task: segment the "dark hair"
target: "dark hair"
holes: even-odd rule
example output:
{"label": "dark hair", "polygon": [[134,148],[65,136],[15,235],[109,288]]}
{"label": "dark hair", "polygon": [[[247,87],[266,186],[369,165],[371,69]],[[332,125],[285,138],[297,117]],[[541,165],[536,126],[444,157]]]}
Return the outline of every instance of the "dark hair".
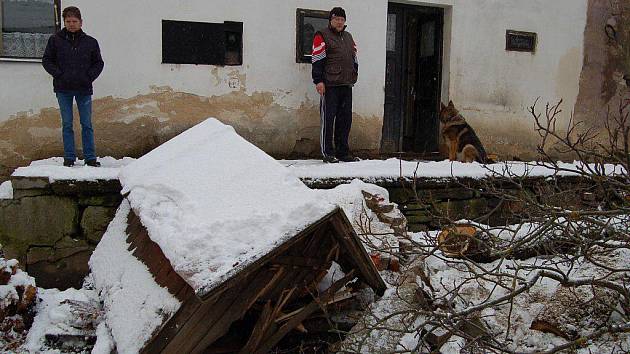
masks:
{"label": "dark hair", "polygon": [[334,7],[329,13],[329,20],[331,20],[333,16],[333,15],[337,17],[343,17],[344,19],[348,18],[346,16],[345,10],[343,8],[339,7]]}
{"label": "dark hair", "polygon": [[65,19],[68,17],[74,17],[80,19],[78,20],[82,20],[81,15],[80,9],[74,6],[69,6],[64,9],[62,13],[62,17]]}

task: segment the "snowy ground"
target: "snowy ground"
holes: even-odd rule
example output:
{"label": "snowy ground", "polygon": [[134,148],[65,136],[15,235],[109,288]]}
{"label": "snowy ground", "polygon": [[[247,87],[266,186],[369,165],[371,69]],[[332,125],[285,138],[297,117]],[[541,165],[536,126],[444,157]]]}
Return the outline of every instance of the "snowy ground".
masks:
{"label": "snowy ground", "polygon": [[[426,319],[417,313],[408,301],[414,289],[400,279],[398,274],[382,270],[382,277],[387,280],[390,287],[383,297],[370,308],[374,320],[388,318],[384,323],[395,331],[378,330],[372,331],[360,353],[390,353],[395,352],[422,353],[417,328]],[[503,339],[507,337],[510,344],[509,349],[519,352],[534,352],[546,350],[567,341],[554,335],[529,330],[532,319],[539,313],[557,287],[555,282],[547,280],[538,283],[528,292],[514,301],[511,308],[507,305],[496,306],[482,311],[480,319],[492,334]],[[38,315],[22,352],[67,353],[47,346],[45,334],[56,333],[77,333],[77,318],[65,299],[92,305],[97,303],[96,291],[89,286],[85,289],[64,291],[39,289],[41,302],[38,307]],[[422,260],[433,285],[436,296],[443,296],[453,289],[454,285],[461,286],[460,292],[464,297],[460,306],[473,306],[477,303],[498,298],[505,293],[493,283],[469,279],[469,264],[446,257],[438,250]],[[328,190],[318,191],[323,199],[341,206],[353,224],[358,234],[364,231],[365,220],[369,220],[369,226],[374,234],[392,235],[393,231],[388,225],[378,221],[376,215],[367,208],[361,190],[383,196],[387,203],[387,191],[381,187],[356,180],[351,183]],[[630,334],[620,334],[613,337],[607,336],[598,341],[588,343],[575,353],[630,353]],[[109,328],[104,325],[104,308],[95,308],[100,317],[93,318],[91,335],[98,337],[93,353],[108,353],[113,344]],[[509,273],[528,265],[554,263],[559,259],[542,257],[522,261],[502,260],[482,265],[488,271]],[[524,237],[537,228],[536,224],[517,227],[496,229],[493,233],[502,240],[512,240]],[[443,354],[464,353],[465,339],[452,336],[442,349]],[[419,244],[433,244],[437,231],[425,233],[414,233],[409,236]],[[630,252],[624,251],[618,255],[617,261],[621,264],[630,262]],[[122,326],[129,323],[120,312],[117,317]],[[501,330],[507,326],[508,318],[512,329],[508,335]],[[114,272],[110,275],[124,280],[126,276]],[[581,276],[589,276],[589,269],[581,270]],[[120,226],[114,226],[111,232],[120,232]],[[106,275],[107,264],[100,267]],[[125,249],[124,241],[120,249]],[[616,323],[612,317],[610,324]],[[131,327],[130,333],[136,331]]]}
{"label": "snowy ground", "polygon": [[29,166],[17,168],[11,176],[24,177],[48,177],[50,182],[58,180],[67,180],[88,181],[117,179],[121,168],[136,160],[128,157],[121,159],[117,159],[110,157],[102,157],[98,159],[102,166],[97,168],[88,166],[84,164],[83,160],[78,160],[73,167],[67,167],[63,166],[63,157],[53,157],[48,159],[33,161]]}
{"label": "snowy ground", "polygon": [[[320,160],[277,160],[280,164],[286,167],[296,177],[307,180],[344,179],[350,180],[356,178],[371,183],[384,180],[395,180],[402,176],[409,178],[419,177],[436,179],[455,177],[479,178],[502,175],[535,177],[557,175],[575,175],[575,171],[586,166],[580,162],[566,163],[559,162],[559,167],[567,170],[559,171],[535,162],[517,162],[509,161],[486,165],[475,163],[452,162],[447,160],[441,161],[406,161],[392,158],[385,160],[364,160],[356,162],[331,164],[324,163]],[[34,161],[28,166],[17,168],[11,176],[38,177],[48,177],[51,182],[58,180],[99,180],[118,179],[120,170],[137,159],[131,158],[115,159],[111,157],[98,158],[103,167],[97,168],[86,166],[79,160],[73,168],[63,167],[63,157],[54,157],[49,159]],[[606,164],[606,172],[610,174],[619,173],[621,168]],[[0,187],[0,199],[7,187]]]}

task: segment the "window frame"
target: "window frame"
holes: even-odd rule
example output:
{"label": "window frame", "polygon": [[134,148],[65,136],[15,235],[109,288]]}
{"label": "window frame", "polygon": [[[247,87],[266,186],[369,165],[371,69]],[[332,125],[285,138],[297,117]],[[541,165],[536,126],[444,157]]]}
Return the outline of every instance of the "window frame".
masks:
{"label": "window frame", "polygon": [[[27,62],[42,63],[42,57],[19,57],[7,56],[3,55],[2,25],[3,9],[2,3],[0,0],[0,61],[5,62]],[[58,32],[62,27],[61,14],[61,0],[53,0],[54,22],[54,33],[50,34],[53,35]]]}
{"label": "window frame", "polygon": [[[523,52],[535,54],[537,49],[538,40],[536,32],[531,32],[511,30],[507,29],[506,32],[506,41],[505,50],[510,51]],[[510,39],[512,37],[526,37],[532,41],[532,48],[527,48],[512,46]]]}
{"label": "window frame", "polygon": [[302,49],[304,45],[303,38],[304,17],[311,17],[320,18],[328,20],[329,15],[329,11],[323,10],[306,9],[302,8],[297,8],[296,11],[296,63],[311,63],[311,53],[303,53]]}
{"label": "window frame", "polygon": [[[162,19],[161,59],[161,64],[184,65],[203,65],[226,66],[239,66],[243,64],[243,22],[225,21],[221,23],[211,22],[189,21],[182,20]],[[217,36],[209,41],[214,47],[208,48],[209,52],[207,56],[194,58],[194,50],[184,53],[191,56],[187,58],[177,47],[173,48],[169,47],[170,43],[179,39],[175,36],[168,37],[167,35],[173,35],[173,28],[164,28],[170,26],[179,25],[178,30],[185,32],[185,25],[194,26],[198,28],[206,27],[203,33],[197,33],[201,38],[194,39],[203,39],[204,35]],[[236,47],[227,45],[228,39],[228,35],[236,35],[239,42]],[[233,51],[234,47],[238,50],[237,54]],[[231,54],[229,60],[227,53]],[[197,48],[194,45],[189,48]]]}

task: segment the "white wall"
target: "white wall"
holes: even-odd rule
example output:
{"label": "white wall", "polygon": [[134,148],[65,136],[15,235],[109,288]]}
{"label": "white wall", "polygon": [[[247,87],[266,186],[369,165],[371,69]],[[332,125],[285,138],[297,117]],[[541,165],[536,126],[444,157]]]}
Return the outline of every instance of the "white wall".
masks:
{"label": "white wall", "polygon": [[[84,29],[99,40],[106,64],[104,72],[95,84],[95,97],[112,96],[125,98],[151,91],[152,87],[167,86],[175,90],[206,96],[219,95],[242,89],[249,94],[258,91],[273,92],[276,103],[291,108],[319,101],[310,80],[310,64],[295,64],[295,8],[328,10],[340,2],[325,0],[233,0],[229,1],[207,0],[172,1],[161,0],[115,1],[62,1],[62,6],[78,5],[84,14]],[[489,128],[520,126],[531,132],[532,122],[525,109],[539,96],[543,103],[563,98],[565,112],[573,109],[577,96],[579,79],[583,58],[583,33],[586,21],[587,0],[402,0],[403,3],[445,7],[445,44],[443,100],[453,99],[472,122],[486,124]],[[161,19],[215,22],[240,21],[244,23],[244,66],[228,67],[161,64]],[[382,117],[385,68],[385,46],[387,2],[382,0],[348,0],[341,3],[347,10],[349,30],[354,34],[359,49],[360,73],[354,96],[354,111],[365,116]],[[36,112],[43,107],[56,107],[51,80],[38,63],[13,63],[0,61],[0,122],[21,111]],[[507,29],[536,32],[539,36],[536,54],[505,51],[505,33]],[[239,79],[241,87],[231,88],[227,85],[230,79]]]}
{"label": "white wall", "polygon": [[[164,0],[112,1],[85,0],[81,1],[62,1],[62,7],[74,5],[81,9],[84,21],[84,30],[99,40],[105,64],[104,72],[95,83],[95,98],[106,96],[129,97],[150,91],[153,86],[168,86],[175,90],[205,96],[220,95],[243,88],[247,94],[258,91],[273,92],[276,103],[296,109],[305,101],[319,102],[319,98],[311,82],[311,65],[295,63],[296,8],[328,10],[339,3],[335,1],[318,1],[240,0],[222,1],[214,0],[168,1]],[[161,64],[161,19],[210,22],[237,21],[244,23],[243,43],[244,51],[242,66],[177,65]],[[350,0],[343,3],[348,16],[348,29],[354,36],[359,48],[360,71],[354,97],[354,109],[359,115],[382,117],[385,57],[386,2],[376,1]],[[0,121],[20,111],[36,111],[45,107],[57,106],[52,92],[52,81],[38,63],[9,63],[0,61]],[[240,78],[240,87],[230,89],[228,81]]]}
{"label": "white wall", "polygon": [[[582,68],[584,32],[587,13],[587,0],[455,0],[452,10],[452,32],[450,58],[450,98],[474,115],[476,111],[487,119],[496,119],[499,124],[505,116],[489,114],[493,112],[504,112],[516,119],[531,124],[525,110],[539,96],[543,103],[563,98],[565,111],[572,110],[577,99],[580,72]],[[505,33],[507,29],[535,32],[539,38],[535,54],[505,50]]]}

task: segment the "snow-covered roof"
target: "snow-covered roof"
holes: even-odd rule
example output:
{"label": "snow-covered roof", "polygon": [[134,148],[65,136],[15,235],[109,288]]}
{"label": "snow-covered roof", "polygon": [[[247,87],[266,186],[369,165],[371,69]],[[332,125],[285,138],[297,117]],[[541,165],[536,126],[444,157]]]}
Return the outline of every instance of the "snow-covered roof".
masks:
{"label": "snow-covered roof", "polygon": [[175,270],[199,295],[203,295],[243,268],[266,254],[337,207],[307,187],[285,167],[237,134],[233,128],[211,118],[182,133],[121,170],[120,181],[133,209],[147,229],[152,240],[157,243]]}

